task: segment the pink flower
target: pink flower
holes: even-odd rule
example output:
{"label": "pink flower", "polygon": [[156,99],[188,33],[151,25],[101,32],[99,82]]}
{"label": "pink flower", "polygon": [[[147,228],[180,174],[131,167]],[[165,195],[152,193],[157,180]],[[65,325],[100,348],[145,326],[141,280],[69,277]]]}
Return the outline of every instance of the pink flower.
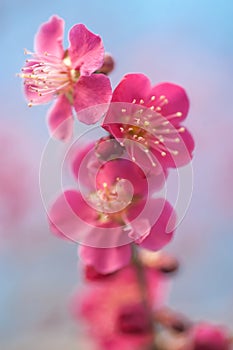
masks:
{"label": "pink flower", "polygon": [[[48,122],[49,128],[52,133],[56,131],[55,136],[62,139],[69,137],[72,130],[72,107],[77,113],[85,108],[110,102],[112,92],[109,79],[103,74],[92,74],[102,66],[104,59],[104,50],[101,38],[91,32],[82,24],[78,24],[72,27],[69,33],[69,39],[70,45],[68,49],[64,50],[62,43],[64,28],[64,20],[56,16],[52,16],[49,20],[40,27],[35,37],[34,52],[23,68],[21,76],[24,80],[26,97],[30,105],[46,103],[56,97],[56,101],[49,111],[48,116]],[[102,115],[104,109],[99,110],[93,109],[91,113],[86,114],[86,118],[77,116],[82,119],[81,121],[87,124],[95,123]]]}
{"label": "pink flower", "polygon": [[230,350],[229,335],[228,335],[226,330],[222,328],[206,323],[200,323],[194,328],[193,333],[193,350]]}
{"label": "pink flower", "polygon": [[113,93],[112,102],[104,121],[103,126],[108,131],[125,146],[132,160],[154,171],[161,164],[163,168],[172,167],[179,167],[185,165],[191,160],[194,143],[193,139],[188,130],[181,125],[187,115],[189,107],[189,100],[184,90],[180,86],[169,83],[162,83],[152,87],[148,78],[142,74],[129,74],[124,77],[116,88]]}
{"label": "pink flower", "polygon": [[[99,273],[110,273],[128,264],[131,258],[131,246],[132,240],[140,246],[154,251],[161,248],[170,241],[173,235],[175,216],[174,212],[169,203],[162,199],[156,199],[151,197],[150,189],[147,178],[138,165],[127,159],[115,159],[96,165],[97,157],[92,158],[87,156],[87,164],[83,159],[85,151],[81,150],[75,159],[73,168],[75,176],[81,171],[81,183],[87,190],[89,182],[89,193],[86,189],[85,198],[80,192],[73,190],[66,191],[54,202],[49,213],[49,218],[52,231],[60,237],[66,237],[82,244],[79,250],[80,256],[85,264],[94,266]],[[92,174],[92,181],[88,181],[88,173],[92,171],[89,162],[97,169],[96,174]],[[80,169],[80,163],[84,162],[83,173]],[[90,149],[92,145],[87,145],[86,150]],[[155,175],[152,179],[156,182]]]}
{"label": "pink flower", "polygon": [[147,345],[152,345],[154,338],[152,323],[152,312],[162,306],[166,297],[167,287],[166,279],[154,269],[144,268],[146,284],[145,287],[147,300],[148,304],[146,308],[143,302],[143,297],[136,270],[132,265],[119,271],[113,275],[101,280],[99,283],[92,284],[92,289],[87,293],[81,295],[80,291],[74,294],[71,305],[73,315],[78,319],[81,317],[87,322],[90,330],[90,334],[97,343],[100,349],[109,349],[114,350],[119,348],[123,350],[140,349],[145,349]]}

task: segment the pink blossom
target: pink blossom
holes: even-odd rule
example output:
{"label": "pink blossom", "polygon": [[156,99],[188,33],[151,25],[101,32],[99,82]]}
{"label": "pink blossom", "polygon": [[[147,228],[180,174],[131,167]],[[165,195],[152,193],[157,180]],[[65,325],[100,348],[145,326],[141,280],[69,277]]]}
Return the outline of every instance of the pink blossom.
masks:
{"label": "pink blossom", "polygon": [[125,268],[93,285],[91,290],[83,296],[80,292],[75,293],[71,303],[72,313],[77,319],[82,318],[87,322],[90,330],[90,334],[95,339],[100,349],[120,349],[124,350],[139,349],[143,349],[152,344],[154,339],[152,327],[152,312],[162,306],[166,297],[167,286],[166,281],[162,275],[154,269],[147,268],[144,270],[146,283],[145,290],[148,305],[145,307],[142,291],[139,282],[136,270],[132,265]]}
{"label": "pink blossom", "polygon": [[[58,138],[64,139],[70,136],[73,122],[72,118],[72,107],[77,113],[77,117],[80,118],[78,112],[88,107],[104,104],[110,101],[112,92],[109,79],[103,74],[92,74],[101,67],[104,61],[104,48],[101,38],[91,32],[82,24],[78,24],[72,27],[69,33],[69,47],[66,51],[63,47],[62,42],[64,31],[64,20],[56,16],[52,16],[49,21],[41,25],[35,37],[34,48],[34,53],[29,53],[32,57],[26,61],[26,65],[23,67],[21,76],[24,80],[25,91],[26,97],[29,102],[29,106],[48,102],[56,97],[56,101],[49,111],[48,116],[48,125],[50,130]],[[92,111],[83,122],[87,124],[95,123],[102,115],[103,109]]]}
{"label": "pink blossom", "polygon": [[[85,200],[80,192],[73,190],[65,191],[53,204],[49,213],[49,218],[51,225],[51,230],[56,234],[60,236],[69,238],[82,244],[79,250],[80,257],[86,265],[94,266],[98,272],[105,273],[109,273],[129,264],[131,257],[131,243],[133,241],[140,246],[153,251],[160,249],[172,239],[175,219],[175,213],[169,203],[162,199],[158,199],[152,198],[148,190],[147,178],[141,169],[134,162],[124,159],[113,159],[101,165],[97,172],[95,180],[95,192],[91,186],[91,191],[85,195]],[[87,171],[82,175],[87,177]],[[76,164],[76,169],[80,166]]]}
{"label": "pink blossom", "polygon": [[191,159],[194,146],[194,142],[192,137],[186,128],[181,125],[187,115],[189,107],[189,100],[183,88],[177,85],[169,83],[161,83],[152,88],[148,78],[142,74],[127,74],[121,81],[113,92],[112,102],[107,115],[104,120],[103,127],[108,131],[125,146],[132,160],[154,171],[160,164],[164,167],[179,167],[188,163]]}
{"label": "pink blossom", "polygon": [[224,328],[219,327],[206,323],[200,323],[194,328],[193,333],[193,350],[230,350],[229,336]]}

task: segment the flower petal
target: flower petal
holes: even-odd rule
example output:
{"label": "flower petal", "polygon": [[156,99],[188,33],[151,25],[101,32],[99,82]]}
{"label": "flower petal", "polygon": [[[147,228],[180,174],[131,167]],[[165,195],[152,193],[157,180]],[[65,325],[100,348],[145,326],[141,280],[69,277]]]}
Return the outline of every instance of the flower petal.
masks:
{"label": "flower petal", "polygon": [[123,246],[112,248],[96,248],[85,246],[79,246],[79,255],[84,264],[93,266],[99,273],[105,274],[113,272],[125,266],[130,262],[131,256],[131,248],[128,244]]}
{"label": "flower petal", "polygon": [[[189,101],[186,93],[184,89],[180,86],[175,84],[169,83],[161,83],[152,88],[150,92],[150,96],[148,97],[147,107],[154,106],[156,111],[156,108],[161,107],[160,113],[164,116],[168,117],[174,114],[174,118],[168,119],[174,124],[178,124],[185,119],[188,113],[189,107]],[[163,103],[166,98],[168,101],[167,103]],[[152,96],[154,96],[154,100],[150,100]],[[175,115],[179,112],[178,116]]]}
{"label": "flower petal", "polygon": [[48,121],[48,126],[52,136],[59,139],[63,140],[67,140],[72,136],[73,124],[72,109],[70,103],[66,97],[65,95],[61,95],[49,110],[48,113],[47,117]]}
{"label": "flower petal", "polygon": [[163,199],[151,199],[147,206],[147,210],[146,210],[144,215],[148,218],[150,222],[152,227],[150,232],[140,244],[141,247],[154,251],[158,250],[165,246],[172,238],[175,225],[176,217],[175,213],[172,207],[168,202]]}
{"label": "flower petal", "polygon": [[[86,124],[92,124],[97,122],[103,115],[106,111],[108,107],[108,103],[110,102],[112,94],[111,86],[109,78],[104,75],[100,74],[94,74],[88,77],[80,77],[78,81],[75,86],[74,97],[74,106],[76,111],[78,114],[77,116],[80,121]],[[87,109],[80,113],[77,112]],[[88,107],[93,107],[88,109],[87,110]]]}
{"label": "flower petal", "polygon": [[[91,175],[93,178],[93,175],[90,169],[94,162],[91,158],[95,157],[96,158],[95,154],[95,150],[96,142],[92,142],[78,149],[76,147],[74,151],[73,150],[73,155],[71,161],[71,168],[74,176],[77,180],[81,181],[81,183],[87,185],[85,186],[90,185],[90,179]],[[80,166],[81,168],[82,166],[81,171],[83,167],[88,168],[88,177],[86,172],[84,177],[84,170],[81,175],[81,178],[79,173],[80,171]]]}
{"label": "flower petal", "polygon": [[145,173],[141,170],[139,166],[131,161],[126,159],[113,159],[103,164],[98,172],[96,176],[96,183],[98,189],[104,189],[105,184],[111,187],[112,185],[116,184],[119,180],[123,179],[128,181],[132,185],[133,191],[133,196],[142,196],[147,195],[148,191],[147,179]]}
{"label": "flower petal", "polygon": [[96,221],[97,215],[96,211],[91,208],[85,201],[80,193],[72,190],[68,190],[58,197],[56,201],[53,204],[48,214],[49,218],[50,226],[51,231],[60,237],[67,238],[71,240],[79,242],[83,240],[83,236],[87,235],[93,228]]}
{"label": "flower petal", "polygon": [[51,55],[55,56],[59,58],[63,58],[64,54],[64,51],[62,43],[64,30],[64,20],[61,18],[57,16],[53,16],[51,17],[50,17],[49,21],[41,25],[35,37],[34,45],[34,49],[36,53],[41,54],[47,53]]}
{"label": "flower petal", "polygon": [[140,103],[141,100],[145,101],[145,100],[148,95],[150,91],[151,87],[150,81],[145,75],[137,73],[138,74],[129,74],[125,75],[121,81],[115,89],[113,93],[112,102],[125,102],[132,103],[136,99],[136,103]]}
{"label": "flower petal", "polygon": [[80,71],[81,75],[89,75],[95,71],[102,66],[104,58],[104,49],[102,41],[99,35],[97,35],[91,32],[82,24],[77,24],[71,28],[69,35],[70,44],[69,53],[73,68]]}
{"label": "flower petal", "polygon": [[[178,168],[187,164],[192,160],[192,154],[195,146],[193,137],[187,129],[187,128],[182,127],[177,129],[175,128],[172,129],[172,132],[168,139],[164,143],[164,150],[166,154],[165,156],[161,156],[163,152],[157,150],[157,148],[151,149],[154,155],[165,169],[169,167]],[[179,143],[174,141],[179,139]]]}
{"label": "flower petal", "polygon": [[144,241],[146,237],[150,234],[151,228],[149,221],[150,220],[144,219],[140,219],[131,223],[131,229],[129,233],[128,232],[129,237],[135,241],[135,243],[139,244],[143,241]]}

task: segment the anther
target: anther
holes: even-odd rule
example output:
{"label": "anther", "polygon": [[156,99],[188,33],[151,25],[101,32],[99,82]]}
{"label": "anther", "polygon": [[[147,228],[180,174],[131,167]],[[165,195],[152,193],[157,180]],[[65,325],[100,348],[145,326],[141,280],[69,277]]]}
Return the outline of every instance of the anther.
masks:
{"label": "anther", "polygon": [[178,131],[181,133],[185,131],[185,128],[183,127],[181,127]]}
{"label": "anther", "polygon": [[155,96],[152,96],[151,99],[153,102],[155,100]]}

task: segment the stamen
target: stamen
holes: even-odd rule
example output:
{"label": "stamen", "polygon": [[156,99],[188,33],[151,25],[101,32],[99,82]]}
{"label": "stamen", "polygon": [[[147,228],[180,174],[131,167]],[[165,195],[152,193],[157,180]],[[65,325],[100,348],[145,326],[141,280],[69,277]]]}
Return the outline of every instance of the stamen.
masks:
{"label": "stamen", "polygon": [[156,164],[153,159],[148,148],[145,148],[144,151],[146,154],[153,167],[156,167]]}
{"label": "stamen", "polygon": [[36,54],[25,50],[25,54],[29,54],[32,55],[32,58],[26,60],[27,65],[22,68],[22,73],[18,75],[24,79],[24,83],[28,86],[31,91],[38,94],[38,96],[42,96],[51,95],[51,99],[55,95],[61,93],[66,93],[70,89],[72,89],[73,83],[75,83],[79,76],[79,72],[71,69],[71,62],[69,56],[62,60],[46,52],[42,54]]}

